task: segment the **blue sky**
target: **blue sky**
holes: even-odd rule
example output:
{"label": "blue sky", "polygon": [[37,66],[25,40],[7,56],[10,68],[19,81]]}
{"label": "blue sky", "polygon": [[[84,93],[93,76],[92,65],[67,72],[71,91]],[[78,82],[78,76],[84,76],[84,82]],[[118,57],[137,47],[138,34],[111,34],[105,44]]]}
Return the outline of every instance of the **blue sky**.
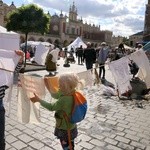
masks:
{"label": "blue sky", "polygon": [[76,6],[77,6],[78,12],[78,17],[80,18],[82,17],[84,22],[86,22],[90,24],[100,25],[101,30],[109,30],[114,32],[112,33],[116,36],[120,35],[121,36],[127,36],[127,37],[138,32],[142,31],[144,27],[144,21],[146,4],[148,3],[148,0],[7,0],[3,0],[3,2],[9,5],[10,5],[12,1],[14,1],[14,4],[18,7],[24,4],[34,3],[43,8],[45,12],[49,11],[51,15],[56,14],[54,13],[60,14],[60,10],[62,10],[64,15],[68,15],[68,13],[70,5],[72,5],[73,1],[74,1]]}

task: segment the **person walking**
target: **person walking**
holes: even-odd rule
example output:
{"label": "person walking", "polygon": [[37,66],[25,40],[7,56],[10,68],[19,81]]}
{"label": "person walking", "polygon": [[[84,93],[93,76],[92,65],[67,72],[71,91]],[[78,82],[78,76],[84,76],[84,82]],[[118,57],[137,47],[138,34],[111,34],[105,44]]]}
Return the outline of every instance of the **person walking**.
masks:
{"label": "person walking", "polygon": [[96,60],[96,53],[95,49],[91,47],[91,43],[89,42],[87,43],[87,47],[88,48],[84,49],[83,58],[85,61],[87,71],[88,69],[92,69],[93,68],[93,64]]}
{"label": "person walking", "polygon": [[82,44],[77,50],[78,63],[78,65],[83,64],[83,51],[84,53],[82,46]]}
{"label": "person walking", "polygon": [[[106,62],[109,50],[106,44],[106,42],[102,42],[101,45],[101,49],[100,47],[98,58],[97,58],[99,65],[99,78],[101,78],[101,74],[102,75],[102,79],[105,79],[105,62]],[[102,74],[103,73],[103,76]]]}
{"label": "person walking", "polygon": [[[4,99],[6,89],[10,88],[6,85],[2,85],[1,87],[0,85],[0,150],[5,150],[5,109],[3,103],[3,97]],[[21,57],[17,66],[16,67],[15,71],[19,71],[21,68],[23,62],[24,56],[24,52],[20,50],[16,50],[15,53],[19,56]]]}

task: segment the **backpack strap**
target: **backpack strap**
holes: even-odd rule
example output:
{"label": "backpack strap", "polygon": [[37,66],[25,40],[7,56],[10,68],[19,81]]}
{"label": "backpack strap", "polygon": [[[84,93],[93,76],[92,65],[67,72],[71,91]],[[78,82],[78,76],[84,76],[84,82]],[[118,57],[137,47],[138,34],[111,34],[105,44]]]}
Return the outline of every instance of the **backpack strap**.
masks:
{"label": "backpack strap", "polygon": [[[70,119],[68,115],[67,115],[65,111],[63,113],[64,118],[66,122],[68,130],[67,128],[68,139],[69,145],[70,150],[72,150],[71,137],[71,132],[69,126],[69,124],[70,120],[69,122]],[[72,96],[73,96],[73,103],[71,111],[71,115],[73,113],[75,105],[75,100],[74,100],[76,92],[77,91],[75,91]]]}
{"label": "backpack strap", "polygon": [[69,145],[70,150],[72,150],[71,137],[71,132],[69,126],[69,118],[65,111],[64,110],[63,115],[64,116],[67,126],[68,130],[67,128],[68,139]]}

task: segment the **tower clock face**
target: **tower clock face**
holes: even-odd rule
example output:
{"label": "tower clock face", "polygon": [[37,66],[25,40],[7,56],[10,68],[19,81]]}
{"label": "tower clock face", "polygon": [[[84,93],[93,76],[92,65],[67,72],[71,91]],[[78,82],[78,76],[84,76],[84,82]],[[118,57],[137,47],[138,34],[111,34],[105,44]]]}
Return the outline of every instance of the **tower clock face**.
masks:
{"label": "tower clock face", "polygon": [[53,28],[54,31],[58,31],[58,25],[54,25]]}

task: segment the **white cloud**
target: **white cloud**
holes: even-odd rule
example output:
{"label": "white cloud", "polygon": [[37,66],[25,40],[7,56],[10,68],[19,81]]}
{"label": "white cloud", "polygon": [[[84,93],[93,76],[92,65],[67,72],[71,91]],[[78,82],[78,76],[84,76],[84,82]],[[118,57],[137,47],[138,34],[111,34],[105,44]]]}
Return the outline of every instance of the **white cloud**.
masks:
{"label": "white cloud", "polygon": [[31,3],[35,3],[42,7],[45,11],[50,11],[50,12],[52,16],[55,12],[59,13],[62,10],[64,14],[68,14],[69,8],[71,7],[69,6],[73,4],[73,1],[75,1],[75,5],[77,6],[78,12],[78,17],[82,17],[84,21],[85,23],[85,21],[92,24],[100,25],[102,30],[109,30],[113,31],[114,35],[119,35],[128,36],[136,33],[143,30],[144,26],[144,14],[147,2],[147,0],[83,0],[85,1],[80,0],[26,0]]}

